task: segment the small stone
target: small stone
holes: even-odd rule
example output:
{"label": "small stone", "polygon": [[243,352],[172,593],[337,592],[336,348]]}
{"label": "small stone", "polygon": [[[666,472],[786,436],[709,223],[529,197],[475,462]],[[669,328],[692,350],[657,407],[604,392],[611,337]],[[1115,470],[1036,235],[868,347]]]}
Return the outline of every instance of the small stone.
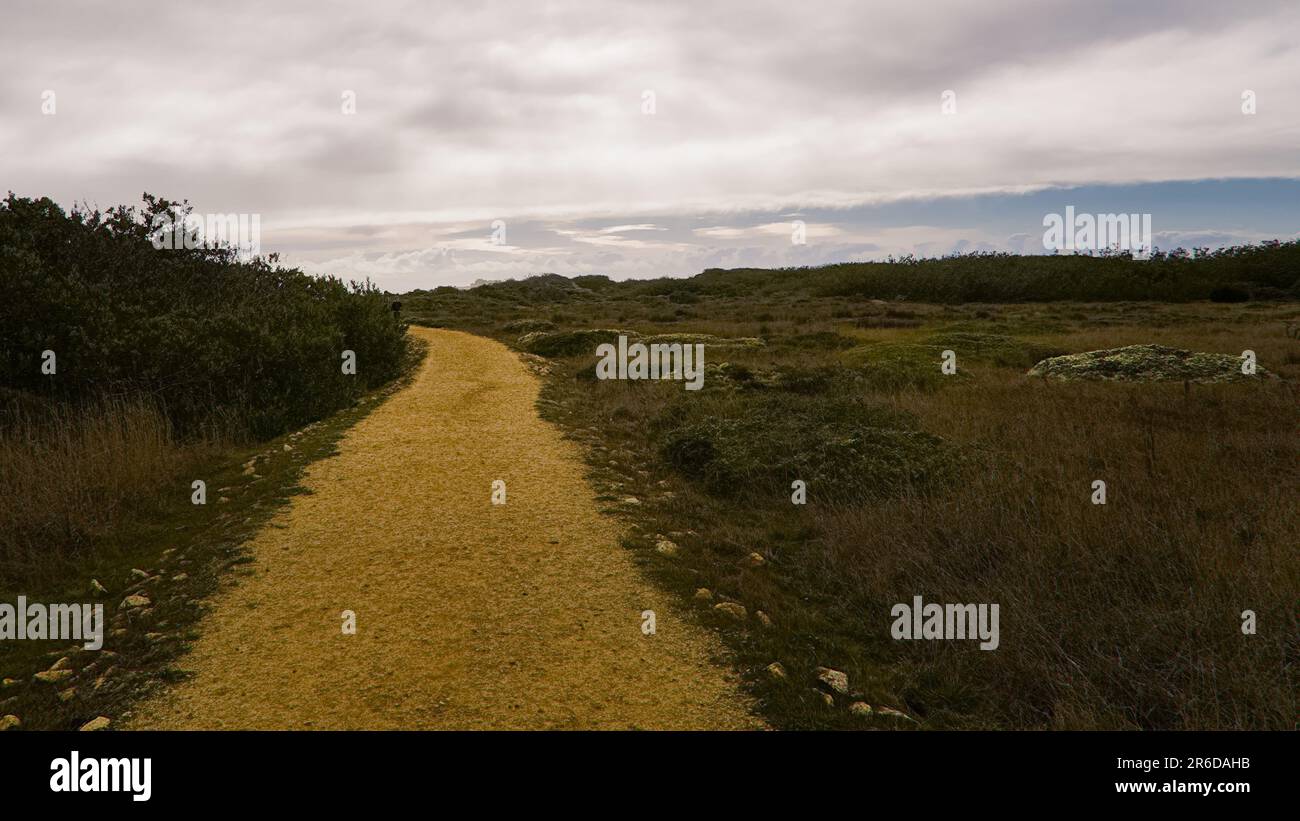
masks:
{"label": "small stone", "polygon": [[900,720],[904,720],[916,723],[916,719],[902,712],[892,708],[886,707],[880,707],[877,712],[883,716]]}
{"label": "small stone", "polygon": [[255,475],[255,469],[252,465],[247,465],[243,471],[243,475],[247,476],[251,476]]}
{"label": "small stone", "polygon": [[785,669],[779,662],[772,662],[765,669],[770,678],[776,681],[783,681],[789,678]]}
{"label": "small stone", "polygon": [[766,560],[763,556],[756,552],[751,552],[742,562],[743,566],[754,568],[759,567],[766,564]]}
{"label": "small stone", "polygon": [[287,444],[283,444],[282,449],[285,452],[289,452],[293,450],[292,446],[286,443]]}
{"label": "small stone", "polygon": [[224,504],[229,503],[230,499],[225,496],[219,496],[218,501],[219,504]]}
{"label": "small stone", "polygon": [[189,577],[187,573],[181,572],[172,577],[171,582],[182,582],[188,579]]}
{"label": "small stone", "polygon": [[10,714],[0,717],[0,731],[5,731],[20,727],[22,723],[18,716]]}
{"label": "small stone", "polygon": [[813,691],[823,702],[828,707],[834,707],[834,699],[830,694],[814,688]]}
{"label": "small stone", "polygon": [[61,669],[63,670],[48,670],[36,673],[33,677],[35,680],[51,684],[60,682],[73,676],[73,670]]}
{"label": "small stone", "polygon": [[133,568],[131,571],[131,576],[135,578],[143,580],[149,578],[149,573],[141,569],[137,568]]}
{"label": "small stone", "polygon": [[849,710],[851,714],[860,717],[870,717],[873,712],[871,705],[864,702],[859,701],[851,704]]}
{"label": "small stone", "polygon": [[73,699],[76,695],[76,687],[70,687],[58,693],[58,697],[61,702],[67,702]]}
{"label": "small stone", "polygon": [[762,627],[767,628],[771,628],[773,623],[768,615],[764,611],[758,610],[755,614],[757,620],[758,620]]}
{"label": "small stone", "polygon": [[641,500],[636,497],[632,496],[627,496],[622,499],[621,503],[628,506],[637,506],[641,505]]}
{"label": "small stone", "polygon": [[694,599],[702,601],[711,601],[713,597],[711,591],[707,588],[698,588],[694,594]]}
{"label": "small stone", "polygon": [[138,594],[134,594],[126,597],[122,602],[119,609],[126,608],[148,607],[151,603],[147,597]]}
{"label": "small stone", "polygon": [[655,548],[656,552],[669,557],[675,556],[679,551],[679,546],[675,543],[666,539],[661,539],[656,542]]}
{"label": "small stone", "polygon": [[815,672],[818,680],[820,684],[832,691],[841,694],[847,694],[849,691],[849,680],[846,673],[826,667],[818,667]]}
{"label": "small stone", "polygon": [[79,731],[92,732],[106,729],[111,725],[111,721],[108,717],[102,716],[97,716],[79,727]]}
{"label": "small stone", "polygon": [[730,602],[723,602],[714,606],[714,610],[722,613],[738,621],[742,621],[746,619],[748,614],[746,608],[738,603]]}
{"label": "small stone", "polygon": [[15,679],[6,677],[0,683],[0,688],[8,689],[17,685],[19,681]]}
{"label": "small stone", "polygon": [[165,638],[166,634],[157,632],[149,632],[145,634],[146,640],[153,642],[157,641],[163,638]]}
{"label": "small stone", "polygon": [[53,671],[70,669],[71,664],[69,656],[63,656],[47,669]]}
{"label": "small stone", "polygon": [[94,594],[99,595],[107,594],[107,589],[96,579],[91,579],[91,589]]}

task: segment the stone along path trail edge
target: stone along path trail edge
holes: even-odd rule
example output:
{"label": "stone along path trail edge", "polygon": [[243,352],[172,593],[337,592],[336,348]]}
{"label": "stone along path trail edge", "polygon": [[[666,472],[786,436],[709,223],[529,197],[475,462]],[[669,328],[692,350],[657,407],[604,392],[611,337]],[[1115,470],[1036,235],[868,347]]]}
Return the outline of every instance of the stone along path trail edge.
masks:
{"label": "stone along path trail edge", "polygon": [[[539,382],[512,351],[492,340],[452,331],[411,328],[430,348],[416,378],[346,433],[336,456],[312,464],[302,480],[309,493],[297,496],[250,542],[253,574],[220,591],[199,626],[199,636],[179,666],[193,677],[158,691],[133,710],[131,728],[320,729],[752,728],[761,726],[722,659],[721,643],[644,579],[619,541],[617,523],[599,514],[576,447],[535,413]],[[507,482],[507,504],[489,503],[494,479]],[[643,610],[657,612],[657,634],[641,633]],[[356,635],[343,634],[341,613],[356,613]]]}

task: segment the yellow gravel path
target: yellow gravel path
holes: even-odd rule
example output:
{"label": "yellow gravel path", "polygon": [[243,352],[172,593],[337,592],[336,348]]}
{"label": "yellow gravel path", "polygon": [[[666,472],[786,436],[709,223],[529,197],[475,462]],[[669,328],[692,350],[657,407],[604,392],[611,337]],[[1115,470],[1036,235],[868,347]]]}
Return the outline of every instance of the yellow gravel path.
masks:
{"label": "yellow gravel path", "polygon": [[[535,414],[538,381],[512,352],[492,340],[455,332],[412,328],[431,348],[415,380],[347,432],[337,456],[310,465],[303,482],[313,493],[296,497],[252,542],[255,574],[219,595],[182,667],[197,674],[141,704],[129,725],[138,728],[411,728],[741,728],[758,726],[720,658],[716,637],[682,618],[640,574],[617,540],[617,525],[597,512],[576,448]],[[641,611],[657,611],[657,635],[642,635]],[[507,482],[507,505],[490,504],[491,482]],[[342,634],[340,613],[356,612],[357,635]]]}

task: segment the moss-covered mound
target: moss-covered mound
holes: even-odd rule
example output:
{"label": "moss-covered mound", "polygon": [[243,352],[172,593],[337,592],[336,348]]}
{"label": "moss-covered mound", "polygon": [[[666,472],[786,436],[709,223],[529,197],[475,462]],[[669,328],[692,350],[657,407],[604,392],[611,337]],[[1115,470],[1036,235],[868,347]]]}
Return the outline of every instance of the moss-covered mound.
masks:
{"label": "moss-covered mound", "polygon": [[1176,381],[1207,383],[1275,377],[1258,365],[1253,376],[1242,372],[1244,360],[1240,357],[1227,354],[1195,352],[1158,345],[1134,345],[1130,346],[1054,357],[1041,361],[1029,371],[1029,375],[1065,380],[1083,379],[1143,382]]}
{"label": "moss-covered mound", "polygon": [[620,335],[626,336],[630,344],[636,342],[648,345],[655,344],[692,344],[701,343],[711,348],[758,348],[765,344],[763,340],[755,337],[727,338],[706,334],[673,333],[643,336],[633,331],[609,329],[592,329],[563,331],[539,330],[522,335],[517,342],[518,347],[529,353],[547,357],[563,357],[595,353],[596,347],[603,343],[616,343]]}
{"label": "moss-covered mound", "polygon": [[756,337],[746,337],[728,338],[707,334],[677,333],[667,333],[649,336],[639,340],[647,344],[704,344],[711,347],[744,348],[756,348],[765,346],[764,340]]}
{"label": "moss-covered mound", "polygon": [[550,358],[583,355],[594,355],[598,346],[605,343],[616,343],[620,334],[631,339],[637,338],[637,334],[630,331],[610,329],[589,329],[566,331],[535,331],[521,336],[517,343],[518,347],[526,352]]}
{"label": "moss-covered mound", "polygon": [[701,399],[680,396],[656,421],[661,457],[676,470],[719,496],[788,500],[793,480],[803,480],[821,501],[843,501],[887,494],[945,477],[959,459],[956,451],[941,439],[918,429],[914,418],[855,398],[808,397],[785,392],[733,393],[722,392]]}

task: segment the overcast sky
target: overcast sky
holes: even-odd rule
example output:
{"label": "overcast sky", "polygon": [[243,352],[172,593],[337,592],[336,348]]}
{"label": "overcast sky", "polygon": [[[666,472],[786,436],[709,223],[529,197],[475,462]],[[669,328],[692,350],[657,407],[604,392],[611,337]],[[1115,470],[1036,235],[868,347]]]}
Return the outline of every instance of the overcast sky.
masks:
{"label": "overcast sky", "polygon": [[[260,213],[263,248],[311,271],[373,280],[394,291],[551,271],[626,276],[689,275],[709,266],[802,264],[986,248],[1041,252],[1042,216],[1071,204],[1106,212],[1151,212],[1158,244],[1215,244],[1298,236],[1300,210],[1300,2],[988,0],[984,2],[672,2],[245,2],[146,4],[5,0],[0,12],[0,188],[101,206],[138,202],[142,191],[190,201],[200,213]],[[807,244],[791,244],[793,221],[806,224]],[[1242,94],[1253,91],[1256,114],[1243,114]],[[954,91],[955,112],[943,110],[944,91]],[[54,92],[55,113],[42,113],[47,91]],[[343,113],[348,91],[355,93],[355,114]]]}

